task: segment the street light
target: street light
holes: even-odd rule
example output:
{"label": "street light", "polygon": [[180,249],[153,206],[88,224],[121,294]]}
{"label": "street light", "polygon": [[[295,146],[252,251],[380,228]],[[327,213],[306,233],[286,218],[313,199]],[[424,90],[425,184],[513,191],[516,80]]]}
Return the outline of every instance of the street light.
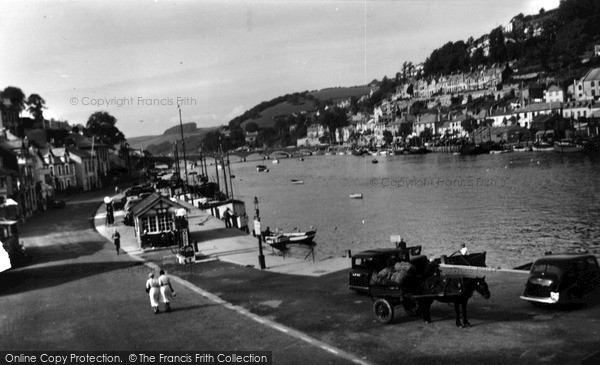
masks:
{"label": "street light", "polygon": [[188,223],[186,217],[186,210],[183,208],[179,208],[176,212],[175,222],[178,233],[179,239],[179,248],[184,247],[188,245]]}
{"label": "street light", "polygon": [[258,198],[254,196],[254,207],[255,211],[254,224],[254,231],[255,235],[258,239],[259,250],[259,254],[258,259],[261,270],[264,270],[266,267],[265,262],[265,258],[263,253],[262,240],[262,236],[260,224],[259,207]]}

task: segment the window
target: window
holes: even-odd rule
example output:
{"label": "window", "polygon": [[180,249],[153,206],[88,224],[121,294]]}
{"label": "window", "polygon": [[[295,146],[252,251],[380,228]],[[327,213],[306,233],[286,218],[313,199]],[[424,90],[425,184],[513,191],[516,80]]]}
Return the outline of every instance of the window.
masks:
{"label": "window", "polygon": [[65,173],[66,175],[70,174],[69,171],[69,165],[67,164],[65,164]]}
{"label": "window", "polygon": [[590,86],[593,87],[595,86],[595,82],[593,81],[591,81]]}
{"label": "window", "polygon": [[167,231],[173,229],[173,221],[171,215],[167,213],[168,214],[162,214],[157,216],[158,220],[158,230],[161,231]]}
{"label": "window", "polygon": [[143,217],[142,220],[142,232],[146,231],[149,233],[154,233],[159,232],[157,224],[157,217],[155,216],[151,216],[149,217]]}
{"label": "window", "polygon": [[57,170],[57,173],[59,176],[63,174],[62,172],[63,170],[61,165],[58,165],[57,168],[58,172]]}

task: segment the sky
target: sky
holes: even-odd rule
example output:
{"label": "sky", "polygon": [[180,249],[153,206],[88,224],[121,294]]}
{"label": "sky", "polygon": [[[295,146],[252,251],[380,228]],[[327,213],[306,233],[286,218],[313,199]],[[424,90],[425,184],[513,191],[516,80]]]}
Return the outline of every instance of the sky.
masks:
{"label": "sky", "polygon": [[68,121],[72,125],[85,124],[92,113],[103,110],[117,118],[117,127],[128,137],[160,134],[179,123],[179,108],[183,123],[195,122],[199,128],[226,125],[232,119],[258,104],[288,93],[342,86],[364,85],[376,78],[394,77],[404,62],[422,63],[433,51],[448,42],[477,38],[498,26],[507,24],[517,14],[537,14],[541,8],[548,10],[558,7],[559,0],[467,0],[323,1],[319,0],[239,1],[17,1],[0,1],[0,89],[10,86],[20,87],[26,95],[39,94],[46,102],[45,117]]}

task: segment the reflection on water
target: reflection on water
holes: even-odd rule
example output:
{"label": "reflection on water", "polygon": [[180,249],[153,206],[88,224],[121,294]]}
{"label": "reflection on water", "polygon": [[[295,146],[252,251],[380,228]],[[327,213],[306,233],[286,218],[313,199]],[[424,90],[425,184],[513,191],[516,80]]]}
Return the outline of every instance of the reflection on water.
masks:
{"label": "reflection on water", "polygon": [[[356,252],[369,248],[391,246],[389,235],[400,234],[409,244],[422,244],[425,254],[434,257],[456,251],[465,242],[471,252],[488,251],[488,266],[513,267],[529,261],[549,250],[556,252],[584,249],[600,254],[600,167],[600,161],[587,156],[551,153],[512,153],[499,155],[459,156],[444,154],[433,154],[417,156],[378,156],[379,164],[371,164],[373,157],[337,156],[321,156],[281,159],[277,165],[266,161],[231,163],[236,198],[246,201],[248,214],[253,211],[253,198],[258,196],[262,223],[264,227],[307,230],[311,225],[317,228],[317,257],[340,256],[348,250]],[[270,172],[257,172],[255,166],[259,163],[267,164]],[[349,194],[362,193],[363,199],[350,199]],[[292,179],[304,180],[304,184],[291,184]]]}

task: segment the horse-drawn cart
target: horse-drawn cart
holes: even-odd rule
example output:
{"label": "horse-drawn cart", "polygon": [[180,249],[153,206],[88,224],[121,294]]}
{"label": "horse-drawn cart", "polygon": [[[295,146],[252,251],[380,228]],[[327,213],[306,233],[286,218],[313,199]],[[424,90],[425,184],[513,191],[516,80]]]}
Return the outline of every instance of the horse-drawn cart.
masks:
{"label": "horse-drawn cart", "polygon": [[[484,278],[470,278],[462,276],[436,275],[423,277],[407,285],[370,285],[369,294],[373,301],[373,314],[382,324],[389,324],[393,320],[396,308],[402,306],[408,315],[413,316],[422,315],[423,320],[430,323],[430,308],[433,302],[437,301],[454,304],[456,315],[456,326],[469,326],[466,310],[467,302],[476,290],[487,300],[490,296],[489,290]],[[461,322],[459,309],[462,309],[464,322]]]}

